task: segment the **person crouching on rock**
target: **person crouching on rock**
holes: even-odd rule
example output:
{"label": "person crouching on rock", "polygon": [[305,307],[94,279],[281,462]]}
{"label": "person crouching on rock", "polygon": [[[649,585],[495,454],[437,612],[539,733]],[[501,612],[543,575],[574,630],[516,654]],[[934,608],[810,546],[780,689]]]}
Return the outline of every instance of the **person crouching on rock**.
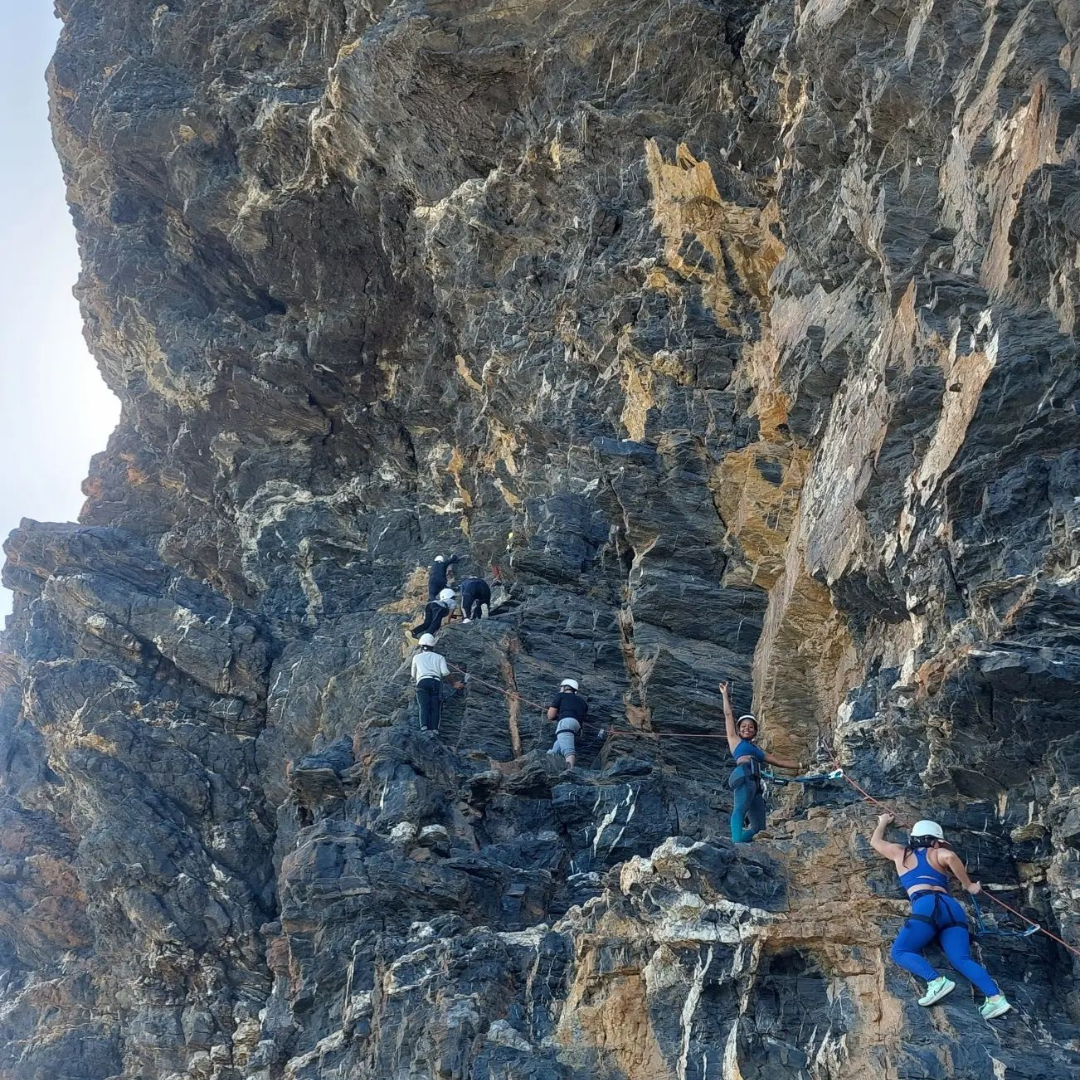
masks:
{"label": "person crouching on rock", "polygon": [[423,622],[411,630],[412,637],[418,637],[425,634],[433,634],[438,632],[444,619],[454,611],[456,606],[456,596],[452,589],[444,588],[436,599],[431,601],[426,605]]}
{"label": "person crouching on rock", "polygon": [[576,763],[576,737],[581,731],[588,714],[588,706],[586,700],[580,695],[578,682],[571,678],[565,678],[560,685],[560,689],[547,711],[547,721],[556,723],[556,742],[547,753],[551,755],[561,754],[565,759],[567,769],[573,768]]}
{"label": "person crouching on rock", "polygon": [[800,764],[770,755],[755,743],[759,727],[754,715],[746,714],[735,720],[730,700],[729,684],[725,681],[718,683],[723,703],[727,741],[736,766],[729,777],[728,784],[733,792],[734,804],[730,820],[732,842],[749,842],[765,827],[766,807],[762,791],[761,772],[760,765],[764,762],[786,769],[798,769]]}
{"label": "person crouching on rock", "polygon": [[442,554],[436,556],[429,570],[428,591],[428,601],[434,601],[442,591],[448,587],[448,571],[463,557],[457,554],[452,554],[448,561]]}
{"label": "person crouching on rock", "polygon": [[[426,633],[420,637],[418,652],[412,657],[411,674],[415,685],[420,717],[420,729],[438,732],[441,718],[442,681],[451,677],[446,660],[440,653],[434,651],[436,640],[432,634]],[[459,690],[464,684],[456,680],[453,685]]]}
{"label": "person crouching on rock", "polygon": [[947,893],[950,872],[967,892],[973,896],[981,891],[981,885],[971,880],[962,859],[947,846],[940,826],[932,821],[919,821],[913,826],[906,846],[884,840],[885,829],[895,820],[891,812],[880,815],[870,841],[874,850],[894,863],[902,886],[910,899],[912,913],[901,929],[890,951],[891,960],[927,982],[926,994],[917,1001],[922,1006],[933,1005],[951,992],[956,984],[946,976],[940,976],[922,955],[922,950],[937,939],[951,965],[987,997],[979,1011],[985,1019],[994,1019],[1009,1011],[1011,1006],[986,970],[970,956],[970,937],[966,915],[960,903]]}
{"label": "person crouching on rock", "polygon": [[471,577],[464,579],[461,583],[461,604],[463,615],[463,623],[468,623],[475,619],[482,619],[484,608],[488,608],[490,613],[491,590],[487,582],[480,578]]}

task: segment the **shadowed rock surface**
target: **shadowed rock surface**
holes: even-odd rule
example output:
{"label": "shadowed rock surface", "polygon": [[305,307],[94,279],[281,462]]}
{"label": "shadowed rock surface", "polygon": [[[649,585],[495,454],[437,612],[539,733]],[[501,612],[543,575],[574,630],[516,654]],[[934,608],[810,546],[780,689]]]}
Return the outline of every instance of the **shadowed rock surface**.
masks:
{"label": "shadowed rock surface", "polygon": [[[25,523],[8,539],[4,583],[16,593],[0,666],[0,1076],[14,1080],[778,1080],[1055,1080],[1080,1073],[1080,965],[1050,938],[981,938],[980,953],[1016,1010],[988,1026],[965,984],[931,1011],[887,952],[906,910],[891,869],[867,845],[874,813],[848,785],[774,790],[767,840],[731,845],[718,678],[734,679],[736,710],[757,712],[767,749],[827,769],[833,751],[856,780],[907,818],[937,818],[988,889],[1080,947],[1080,428],[1076,328],[1080,289],[1080,16],[1069,2],[760,4],[670,0],[493,3],[476,0],[57,0],[64,28],[50,76],[54,129],[84,260],[79,293],[93,350],[124,411],[107,450],[93,459],[80,525]],[[439,649],[472,680],[446,700],[440,737],[417,731],[407,664],[433,555],[458,551],[461,575],[497,576],[490,619],[443,629]],[[572,773],[552,759],[542,710],[564,675],[581,680],[593,718]]]}

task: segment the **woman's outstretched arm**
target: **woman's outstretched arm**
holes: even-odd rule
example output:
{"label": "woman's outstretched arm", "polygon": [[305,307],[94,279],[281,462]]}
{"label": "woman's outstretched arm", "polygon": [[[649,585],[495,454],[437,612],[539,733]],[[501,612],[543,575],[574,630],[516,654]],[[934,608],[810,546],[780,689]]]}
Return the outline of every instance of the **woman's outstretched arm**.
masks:
{"label": "woman's outstretched arm", "polygon": [[726,735],[730,751],[734,754],[736,748],[741,740],[736,729],[734,717],[729,695],[729,682],[722,681],[718,684],[722,699],[725,719]]}
{"label": "woman's outstretched arm", "polygon": [[885,829],[894,821],[894,816],[890,813],[885,813],[879,816],[875,829],[870,839],[870,844],[879,854],[896,862],[903,858],[904,846],[884,840]]}
{"label": "woman's outstretched arm", "polygon": [[942,853],[942,861],[957,878],[967,893],[975,895],[981,891],[981,883],[972,881],[960,856],[951,850]]}
{"label": "woman's outstretched arm", "polygon": [[767,752],[765,758],[766,763],[782,768],[794,770],[798,770],[802,767],[800,763],[777,757]]}

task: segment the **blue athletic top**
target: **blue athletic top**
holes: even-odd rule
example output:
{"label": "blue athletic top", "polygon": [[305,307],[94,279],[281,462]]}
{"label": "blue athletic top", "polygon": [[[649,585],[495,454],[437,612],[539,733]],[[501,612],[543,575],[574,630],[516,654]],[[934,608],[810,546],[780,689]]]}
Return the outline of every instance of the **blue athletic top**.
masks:
{"label": "blue athletic top", "polygon": [[765,751],[752,742],[744,739],[739,742],[732,754],[733,758],[737,761],[741,757],[748,756],[755,757],[760,761],[764,761],[766,756]]}
{"label": "blue athletic top", "polygon": [[928,848],[915,848],[914,853],[916,860],[916,866],[900,875],[900,884],[910,894],[913,888],[924,888],[930,886],[948,887],[948,876],[935,868],[928,862]]}

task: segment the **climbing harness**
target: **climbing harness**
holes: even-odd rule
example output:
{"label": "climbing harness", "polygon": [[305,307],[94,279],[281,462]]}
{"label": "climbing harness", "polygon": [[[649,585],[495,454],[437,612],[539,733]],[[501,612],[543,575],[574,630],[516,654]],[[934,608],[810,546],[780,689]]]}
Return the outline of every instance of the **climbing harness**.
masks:
{"label": "climbing harness", "polygon": [[[928,893],[925,891],[910,899],[913,901],[927,895],[931,895],[934,900],[933,915],[925,915],[912,912],[907,918],[908,922],[921,922],[929,925],[937,931],[944,930],[954,926],[963,926],[964,923],[957,921],[949,910],[947,905],[943,903],[943,897],[948,895],[934,891]],[[944,920],[939,918],[939,910],[943,906],[945,916]]]}

